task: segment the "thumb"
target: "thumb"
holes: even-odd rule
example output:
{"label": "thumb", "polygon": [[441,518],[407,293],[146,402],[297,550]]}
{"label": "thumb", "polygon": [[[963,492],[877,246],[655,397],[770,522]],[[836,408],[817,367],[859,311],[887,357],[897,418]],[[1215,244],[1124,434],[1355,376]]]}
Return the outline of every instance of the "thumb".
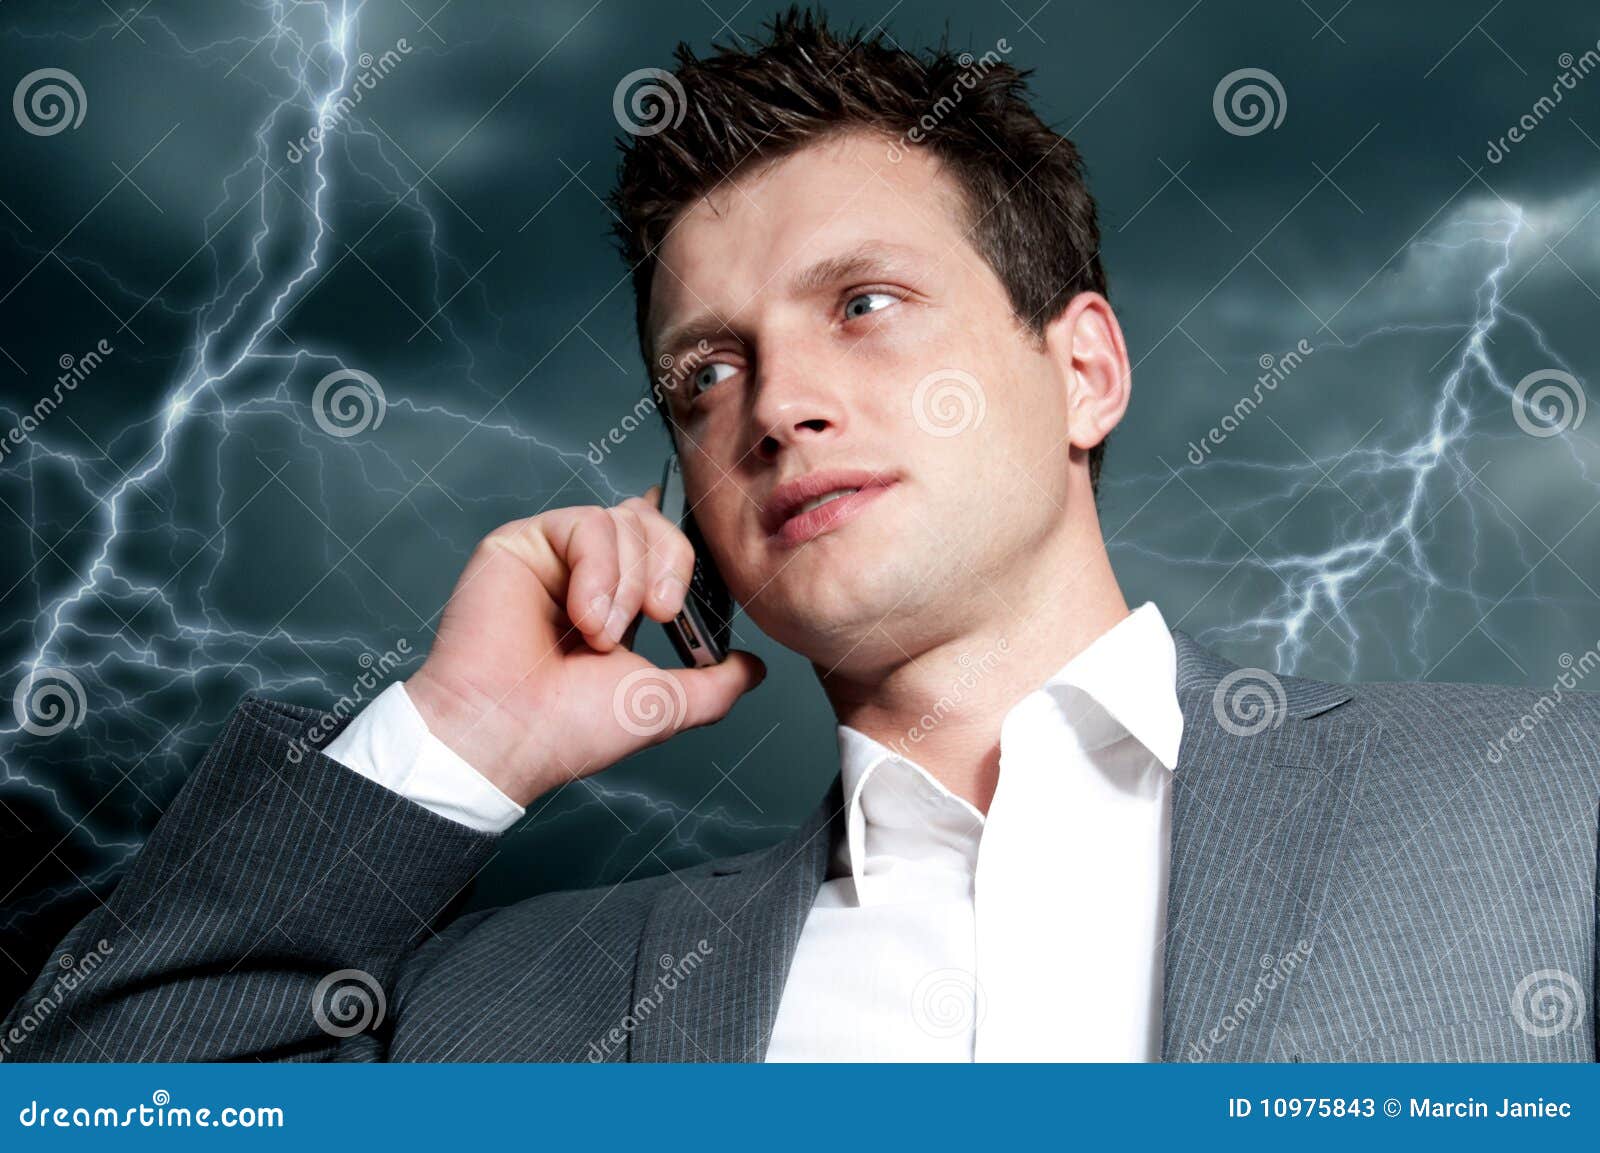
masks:
{"label": "thumb", "polygon": [[672,675],[682,687],[687,697],[687,707],[681,728],[696,727],[713,723],[725,716],[741,696],[757,687],[767,674],[765,663],[753,654],[742,650],[736,650],[729,653],[726,659],[714,665],[701,668],[672,670]]}

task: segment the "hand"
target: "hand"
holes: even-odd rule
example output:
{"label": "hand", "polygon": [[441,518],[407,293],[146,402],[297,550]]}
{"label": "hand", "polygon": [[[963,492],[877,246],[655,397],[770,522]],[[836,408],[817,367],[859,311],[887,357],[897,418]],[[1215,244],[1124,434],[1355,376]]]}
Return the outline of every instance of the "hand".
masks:
{"label": "hand", "polygon": [[609,507],[564,507],[500,527],[480,543],[451,594],[431,652],[405,687],[431,732],[515,801],[524,805],[555,786],[602,770],[639,749],[666,740],[680,730],[716,722],[765,677],[765,665],[751,653],[734,651],[719,665],[698,669],[661,669],[631,651],[629,628],[639,613],[665,623],[681,609],[692,571],[693,551],[682,531],[658,511],[659,489]]}

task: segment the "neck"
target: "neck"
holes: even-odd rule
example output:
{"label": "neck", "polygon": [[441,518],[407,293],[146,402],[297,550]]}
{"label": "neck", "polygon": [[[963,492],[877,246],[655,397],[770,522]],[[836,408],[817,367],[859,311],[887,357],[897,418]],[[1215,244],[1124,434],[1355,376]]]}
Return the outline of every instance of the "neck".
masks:
{"label": "neck", "polygon": [[1096,522],[1091,533],[1061,534],[1059,545],[1041,550],[1026,570],[1017,571],[1000,595],[976,594],[976,599],[999,610],[962,623],[963,627],[885,665],[860,672],[838,667],[820,679],[838,719],[926,769],[947,788],[986,814],[998,783],[1001,721],[1013,706],[1130,613],[1114,575]]}

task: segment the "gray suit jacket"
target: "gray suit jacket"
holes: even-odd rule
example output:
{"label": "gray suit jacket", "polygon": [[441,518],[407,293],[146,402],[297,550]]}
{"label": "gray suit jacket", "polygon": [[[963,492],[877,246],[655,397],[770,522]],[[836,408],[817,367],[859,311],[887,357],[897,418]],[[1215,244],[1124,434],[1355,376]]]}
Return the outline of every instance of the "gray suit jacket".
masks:
{"label": "gray suit jacket", "polygon": [[[587,891],[554,893],[450,920],[445,913],[493,852],[494,839],[442,818],[320,755],[291,755],[317,713],[255,698],[243,703],[106,903],[77,925],[0,1031],[6,1057],[25,1060],[761,1060],[791,960],[841,822],[838,779],[811,818],[776,846],[670,874]],[[1600,695],[1430,684],[1344,685],[1244,673],[1177,632],[1179,696],[1186,722],[1173,791],[1163,1056],[1166,1060],[1595,1060],[1597,805],[1600,790]],[[1264,687],[1268,713],[1234,709],[1252,684]]]}

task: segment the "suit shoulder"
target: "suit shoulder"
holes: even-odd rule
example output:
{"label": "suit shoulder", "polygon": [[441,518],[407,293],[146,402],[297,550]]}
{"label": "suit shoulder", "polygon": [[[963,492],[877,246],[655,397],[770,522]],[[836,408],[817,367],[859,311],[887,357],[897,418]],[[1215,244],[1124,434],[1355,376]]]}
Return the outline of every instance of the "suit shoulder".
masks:
{"label": "suit shoulder", "polygon": [[1592,688],[1584,688],[1584,678],[1572,672],[1544,686],[1532,686],[1454,682],[1368,682],[1351,685],[1367,708],[1392,714],[1402,709],[1420,723],[1432,720],[1438,723],[1478,721],[1489,725],[1520,720],[1525,713],[1536,720],[1559,718],[1568,724],[1588,728],[1600,727],[1600,676]]}

